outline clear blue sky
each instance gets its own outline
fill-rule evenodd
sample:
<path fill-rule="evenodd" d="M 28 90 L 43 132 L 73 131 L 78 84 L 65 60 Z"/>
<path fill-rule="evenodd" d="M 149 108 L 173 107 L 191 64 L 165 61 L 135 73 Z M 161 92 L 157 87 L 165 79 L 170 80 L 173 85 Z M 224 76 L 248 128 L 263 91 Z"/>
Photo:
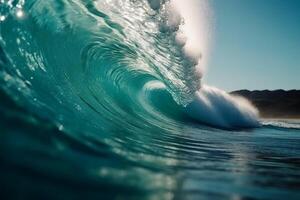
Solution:
<path fill-rule="evenodd" d="M 214 16 L 215 20 L 214 27 L 214 35 L 211 55 L 207 73 L 204 79 L 204 83 L 218 87 L 228 91 L 239 89 L 300 89 L 300 0 L 212 0 L 211 5 L 214 11 Z"/>

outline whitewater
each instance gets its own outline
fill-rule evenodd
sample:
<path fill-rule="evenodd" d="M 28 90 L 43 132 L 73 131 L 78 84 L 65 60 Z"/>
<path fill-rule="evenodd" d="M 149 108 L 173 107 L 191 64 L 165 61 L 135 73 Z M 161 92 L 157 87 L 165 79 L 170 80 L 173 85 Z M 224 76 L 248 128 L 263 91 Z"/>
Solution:
<path fill-rule="evenodd" d="M 98 198 L 155 199 L 244 198 L 267 199 L 298 198 L 296 190 L 299 185 L 300 123 L 265 121 L 260 120 L 258 110 L 247 100 L 203 83 L 202 79 L 205 75 L 210 54 L 210 48 L 213 32 L 213 13 L 208 0 L 96 0 L 59 0 L 55 1 L 39 0 L 0 0 L 0 129 L 0 163 L 1 187 L 4 191 L 0 196 L 16 199 L 20 193 L 24 198 L 63 199 L 93 199 Z"/>

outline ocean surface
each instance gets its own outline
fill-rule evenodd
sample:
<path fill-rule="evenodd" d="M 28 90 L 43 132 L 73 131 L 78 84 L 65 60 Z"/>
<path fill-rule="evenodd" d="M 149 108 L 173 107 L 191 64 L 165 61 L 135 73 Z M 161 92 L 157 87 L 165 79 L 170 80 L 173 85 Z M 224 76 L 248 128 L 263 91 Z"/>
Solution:
<path fill-rule="evenodd" d="M 210 7 L 208 1 L 200 0 L 183 1 L 177 0 L 97 0 L 5 0 L 0 2 L 0 199 L 235 199 L 300 199 L 300 120 L 289 120 L 259 119 L 257 110 L 246 100 L 240 97 L 232 96 L 221 90 L 202 83 L 208 51 Z"/>

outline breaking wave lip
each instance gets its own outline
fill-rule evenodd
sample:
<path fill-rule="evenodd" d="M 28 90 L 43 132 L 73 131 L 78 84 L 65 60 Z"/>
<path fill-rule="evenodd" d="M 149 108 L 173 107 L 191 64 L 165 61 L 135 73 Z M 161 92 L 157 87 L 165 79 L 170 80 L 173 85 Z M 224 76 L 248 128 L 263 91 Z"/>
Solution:
<path fill-rule="evenodd" d="M 14 85 L 23 96 L 34 106 L 38 105 L 42 109 L 51 109 L 55 114 L 57 105 L 61 106 L 66 110 L 74 110 L 81 113 L 83 107 L 87 107 L 100 115 L 106 120 L 122 121 L 126 115 L 132 114 L 132 121 L 143 110 L 147 116 L 158 117 L 157 112 L 151 113 L 148 108 L 142 108 L 147 104 L 139 104 L 140 92 L 149 83 L 159 82 L 159 90 L 168 91 L 178 106 L 171 107 L 180 115 L 187 115 L 200 123 L 227 129 L 259 126 L 257 110 L 245 100 L 230 95 L 216 88 L 201 85 L 201 78 L 203 74 L 208 52 L 209 29 L 208 24 L 208 1 L 204 0 L 193 0 L 186 2 L 175 0 L 166 1 L 160 0 L 136 1 L 125 0 L 103 1 L 76 1 L 72 2 L 64 1 L 60 4 L 54 1 L 51 7 L 48 2 L 37 0 L 27 0 L 8 6 L 10 10 L 0 24 L 5 28 L 1 33 L 1 44 L 10 64 L 2 74 L 8 85 Z M 161 101 L 169 102 L 173 101 L 169 96 L 160 94 Z M 54 93 L 53 99 L 57 104 L 47 103 L 48 99 Z M 154 89 L 147 92 L 148 96 L 152 97 Z M 56 113 L 59 119 L 64 118 L 61 113 Z M 49 91 L 38 87 L 43 84 Z M 75 102 L 71 105 L 63 104 L 63 102 Z M 168 117 L 173 118 L 172 113 L 168 113 Z M 63 41 L 65 49 L 60 48 Z M 45 77 L 49 83 L 43 83 Z M 150 119 L 143 117 L 146 121 Z"/>

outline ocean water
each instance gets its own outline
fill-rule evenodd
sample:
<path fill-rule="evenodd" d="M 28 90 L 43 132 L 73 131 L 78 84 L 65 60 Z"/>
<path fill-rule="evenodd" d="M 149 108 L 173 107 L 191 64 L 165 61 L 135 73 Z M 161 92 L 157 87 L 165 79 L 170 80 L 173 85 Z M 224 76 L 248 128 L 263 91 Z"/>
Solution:
<path fill-rule="evenodd" d="M 201 83 L 201 79 L 205 74 L 205 64 L 208 52 L 210 10 L 208 1 L 200 0 L 183 1 L 143 0 L 101 0 L 97 1 L 83 0 L 3 0 L 0 4 L 0 199 L 286 199 L 300 199 L 300 120 L 288 120 L 259 119 L 257 110 L 247 100 L 232 96 L 221 90 Z"/>

